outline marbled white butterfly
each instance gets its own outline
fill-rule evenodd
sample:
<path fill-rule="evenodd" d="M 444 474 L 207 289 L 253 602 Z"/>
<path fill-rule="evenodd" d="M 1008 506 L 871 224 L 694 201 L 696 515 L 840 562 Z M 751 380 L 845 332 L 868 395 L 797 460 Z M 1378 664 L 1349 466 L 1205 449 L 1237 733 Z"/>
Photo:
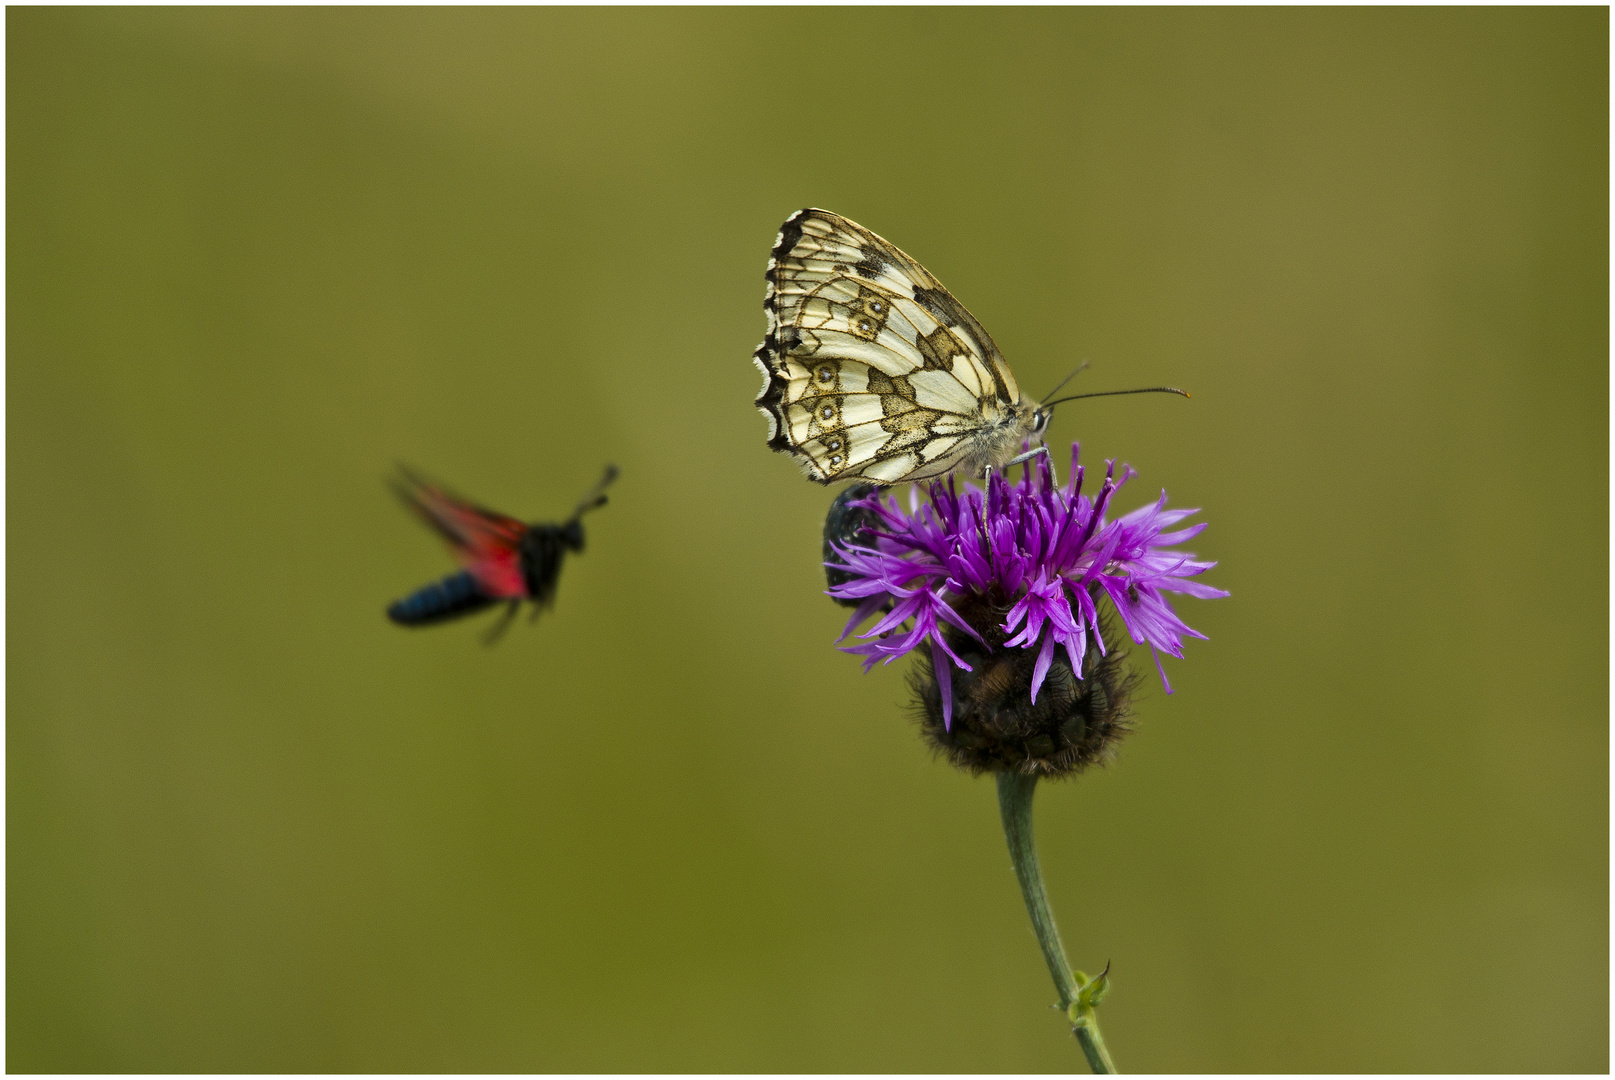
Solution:
<path fill-rule="evenodd" d="M 766 381 L 755 403 L 770 422 L 769 447 L 796 456 L 812 479 L 821 483 L 855 479 L 886 485 L 923 480 L 961 469 L 970 475 L 1014 462 L 1027 441 L 1040 441 L 1054 404 L 1041 405 L 1023 396 L 1010 369 L 985 329 L 926 269 L 895 246 L 856 223 L 825 210 L 808 208 L 790 216 L 781 228 L 766 272 L 767 335 L 753 356 Z"/>

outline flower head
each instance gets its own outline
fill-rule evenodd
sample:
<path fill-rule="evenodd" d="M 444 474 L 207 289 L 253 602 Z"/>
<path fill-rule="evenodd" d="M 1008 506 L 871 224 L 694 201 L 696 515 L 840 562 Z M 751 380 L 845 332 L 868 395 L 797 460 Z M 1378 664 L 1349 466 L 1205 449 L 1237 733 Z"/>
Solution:
<path fill-rule="evenodd" d="M 832 572 L 831 597 L 857 606 L 842 639 L 872 617 L 881 616 L 844 650 L 865 657 L 865 669 L 927 645 L 931 664 L 919 672 L 917 686 L 930 738 L 957 763 L 977 771 L 1070 772 L 1101 758 L 1124 727 L 1127 694 L 1134 682 L 1109 627 L 1112 609 L 1134 642 L 1180 658 L 1184 637 L 1203 637 L 1179 618 L 1164 594 L 1174 591 L 1207 599 L 1228 593 L 1191 580 L 1215 565 L 1173 548 L 1204 530 L 1204 523 L 1169 532 L 1195 510 L 1166 508 L 1166 496 L 1121 517 L 1108 517 L 1115 495 L 1135 473 L 1125 466 L 1119 478 L 1112 460 L 1095 495 L 1083 494 L 1084 472 L 1074 443 L 1069 481 L 1060 488 L 1045 455 L 1028 465 L 1016 482 L 994 473 L 986 486 L 931 483 L 925 504 L 911 487 L 906 511 L 895 498 L 850 488 L 831 510 L 837 535 L 826 525 L 827 566 Z"/>

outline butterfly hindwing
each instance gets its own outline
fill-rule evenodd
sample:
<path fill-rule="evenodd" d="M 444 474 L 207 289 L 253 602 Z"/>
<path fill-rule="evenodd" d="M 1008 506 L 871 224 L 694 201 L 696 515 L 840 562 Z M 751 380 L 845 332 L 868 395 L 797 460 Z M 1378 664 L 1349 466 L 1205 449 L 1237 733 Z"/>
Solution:
<path fill-rule="evenodd" d="M 867 229 L 827 211 L 808 209 L 791 216 L 782 228 L 767 273 L 768 334 L 754 357 L 767 380 L 756 404 L 771 421 L 770 447 L 796 455 L 817 482 L 860 478 L 884 485 L 936 477 L 966 463 L 1000 460 L 1027 434 L 1031 414 L 1005 361 L 983 327 L 921 264 Z"/>

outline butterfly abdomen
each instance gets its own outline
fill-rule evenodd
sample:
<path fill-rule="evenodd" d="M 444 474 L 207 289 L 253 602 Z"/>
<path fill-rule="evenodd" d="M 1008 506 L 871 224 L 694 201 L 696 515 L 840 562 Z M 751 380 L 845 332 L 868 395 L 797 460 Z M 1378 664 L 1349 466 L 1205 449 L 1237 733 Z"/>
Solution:
<path fill-rule="evenodd" d="M 455 618 L 481 609 L 497 602 L 497 598 L 489 596 L 469 571 L 462 571 L 423 587 L 410 595 L 391 604 L 387 611 L 388 617 L 397 624 L 413 626 L 427 625 Z"/>

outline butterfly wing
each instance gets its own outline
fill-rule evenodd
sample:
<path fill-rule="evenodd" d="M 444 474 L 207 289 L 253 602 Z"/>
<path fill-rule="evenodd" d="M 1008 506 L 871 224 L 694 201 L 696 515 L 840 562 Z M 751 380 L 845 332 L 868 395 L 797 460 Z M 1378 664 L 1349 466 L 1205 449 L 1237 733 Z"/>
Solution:
<path fill-rule="evenodd" d="M 782 227 L 767 270 L 768 333 L 754 357 L 766 380 L 756 404 L 771 423 L 769 446 L 797 457 L 812 479 L 824 483 L 852 478 L 890 485 L 938 476 L 960 467 L 999 462 L 1012 455 L 1032 429 L 1033 407 L 1023 401 L 1013 375 L 986 330 L 926 269 L 896 247 L 858 224 L 829 212 L 810 208 L 791 216 Z"/>
<path fill-rule="evenodd" d="M 521 544 L 529 526 L 517 520 L 483 508 L 451 494 L 414 473 L 401 469 L 401 479 L 394 482 L 394 489 L 413 511 L 448 542 L 456 558 L 491 598 L 525 598 L 528 590 L 522 567 Z"/>

